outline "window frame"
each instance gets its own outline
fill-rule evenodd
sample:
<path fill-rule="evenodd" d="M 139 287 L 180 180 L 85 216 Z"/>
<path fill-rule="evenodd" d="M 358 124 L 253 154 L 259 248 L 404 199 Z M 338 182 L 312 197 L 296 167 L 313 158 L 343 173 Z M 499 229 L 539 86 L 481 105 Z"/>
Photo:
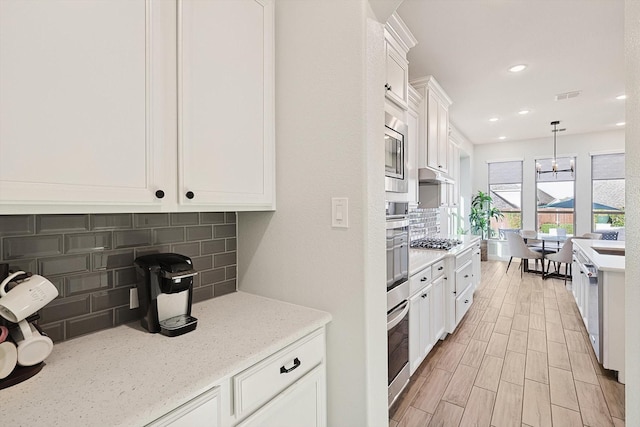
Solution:
<path fill-rule="evenodd" d="M 626 178 L 624 170 L 620 178 L 594 178 L 593 170 L 594 158 L 600 156 L 621 155 L 626 168 L 626 156 L 624 151 L 613 151 L 611 152 L 606 152 L 590 153 L 590 161 L 591 173 L 590 180 L 591 189 L 590 193 L 591 215 L 590 214 L 591 230 L 592 233 L 597 233 L 602 230 L 597 231 L 595 217 L 596 213 L 593 207 L 594 199 L 594 183 L 597 181 L 605 181 L 622 180 L 624 183 L 626 193 Z M 615 213 L 625 215 L 625 224 L 626 222 L 626 204 L 622 211 L 618 211 Z"/>
<path fill-rule="evenodd" d="M 524 199 L 523 195 L 524 177 L 524 159 L 514 159 L 512 160 L 503 160 L 487 161 L 487 194 L 495 194 L 492 190 L 492 185 L 519 185 L 520 200 L 519 201 L 520 210 L 516 211 L 508 210 L 510 211 L 501 210 L 502 214 L 509 213 L 520 213 L 520 229 L 522 229 L 523 223 L 523 203 Z M 491 183 L 491 165 L 496 165 L 501 163 L 520 163 L 520 168 L 519 181 L 515 182 L 509 182 Z M 497 232 L 495 236 L 490 235 L 489 240 L 505 240 L 500 238 L 500 228 L 496 228 Z M 490 231 L 494 230 L 490 224 Z"/>
<path fill-rule="evenodd" d="M 574 235 L 576 230 L 577 222 L 576 204 L 578 175 L 578 155 L 565 155 L 556 157 L 559 164 L 561 159 L 568 159 L 569 161 L 573 160 L 573 179 L 568 179 L 540 181 L 536 168 L 538 163 L 541 161 L 552 161 L 553 157 L 544 157 L 536 158 L 534 164 L 534 171 L 535 175 L 534 184 L 534 190 L 535 220 L 535 229 L 540 232 L 542 232 L 541 225 L 539 219 L 540 212 L 538 204 L 538 185 L 541 183 L 566 182 L 573 182 L 573 190 L 572 194 L 573 202 L 573 207 L 571 212 L 573 216 L 572 230 Z M 560 214 L 565 214 L 569 212 L 560 212 Z"/>

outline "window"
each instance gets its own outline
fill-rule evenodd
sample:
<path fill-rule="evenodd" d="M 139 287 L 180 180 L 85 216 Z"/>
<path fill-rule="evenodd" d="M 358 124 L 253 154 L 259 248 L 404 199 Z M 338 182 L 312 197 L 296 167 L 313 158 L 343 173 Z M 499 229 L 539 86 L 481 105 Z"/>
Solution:
<path fill-rule="evenodd" d="M 624 233 L 625 219 L 625 157 L 624 153 L 612 154 L 592 155 L 592 231 L 603 233 L 603 237 L 622 240 L 623 236 L 618 235 Z"/>
<path fill-rule="evenodd" d="M 504 232 L 512 230 L 519 230 L 522 226 L 522 161 L 509 161 L 507 162 L 496 162 L 488 164 L 489 176 L 488 180 L 489 186 L 489 193 L 493 201 L 493 206 L 501 210 L 505 217 L 498 221 L 491 219 L 491 237 L 496 238 L 505 239 Z"/>
<path fill-rule="evenodd" d="M 538 231 L 548 233 L 560 228 L 565 230 L 566 234 L 574 234 L 575 224 L 575 173 L 569 172 L 560 172 L 554 173 L 536 173 L 536 204 L 537 208 L 536 223 Z M 575 165 L 575 157 L 556 158 L 558 170 L 569 170 L 572 161 Z M 537 160 L 543 172 L 552 170 L 552 158 Z"/>

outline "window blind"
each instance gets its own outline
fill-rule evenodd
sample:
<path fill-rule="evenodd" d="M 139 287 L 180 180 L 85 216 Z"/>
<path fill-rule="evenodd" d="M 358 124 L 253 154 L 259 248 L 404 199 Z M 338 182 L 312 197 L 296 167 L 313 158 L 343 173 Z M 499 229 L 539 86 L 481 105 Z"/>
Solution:
<path fill-rule="evenodd" d="M 499 162 L 489 163 L 489 179 L 488 184 L 507 184 L 522 183 L 522 161 L 509 161 L 507 162 Z"/>
<path fill-rule="evenodd" d="M 625 157 L 624 153 L 613 154 L 592 155 L 592 180 L 623 179 L 625 178 Z"/>

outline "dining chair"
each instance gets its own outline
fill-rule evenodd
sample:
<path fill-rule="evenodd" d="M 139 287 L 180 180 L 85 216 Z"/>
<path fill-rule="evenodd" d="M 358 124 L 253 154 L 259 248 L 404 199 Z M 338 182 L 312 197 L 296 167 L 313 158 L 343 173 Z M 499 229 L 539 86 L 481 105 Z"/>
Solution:
<path fill-rule="evenodd" d="M 599 240 L 602 238 L 602 234 L 598 233 L 585 233 L 580 237 L 588 239 Z"/>
<path fill-rule="evenodd" d="M 565 265 L 564 283 L 566 287 L 567 276 L 571 273 L 572 255 L 573 251 L 572 250 L 573 244 L 572 242 L 573 238 L 569 236 L 561 248 L 557 253 L 545 255 L 548 262 L 544 275 L 548 276 L 549 269 L 551 262 L 554 262 L 556 268 L 556 272 L 559 274 L 562 264 L 566 264 Z"/>
<path fill-rule="evenodd" d="M 520 235 L 525 239 L 525 243 L 531 250 L 542 253 L 543 249 L 542 248 L 542 241 L 537 238 L 538 233 L 534 230 L 521 230 Z M 545 249 L 544 252 L 547 253 L 556 252 Z M 536 269 L 538 260 L 536 258 Z"/>
<path fill-rule="evenodd" d="M 538 260 L 543 258 L 542 253 L 534 251 L 527 247 L 522 236 L 518 233 L 506 233 L 506 236 L 510 253 L 510 259 L 505 273 L 507 272 L 514 257 L 522 259 L 520 263 L 521 278 L 523 273 L 525 264 L 530 259 Z"/>

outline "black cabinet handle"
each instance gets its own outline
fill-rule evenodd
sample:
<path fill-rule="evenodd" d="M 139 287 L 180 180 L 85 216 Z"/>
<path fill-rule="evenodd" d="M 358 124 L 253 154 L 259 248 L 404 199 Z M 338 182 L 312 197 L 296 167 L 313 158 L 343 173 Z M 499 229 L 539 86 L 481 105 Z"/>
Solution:
<path fill-rule="evenodd" d="M 453 291 L 453 294 L 455 295 L 458 293 L 455 291 Z"/>
<path fill-rule="evenodd" d="M 296 357 L 293 362 L 294 362 L 294 366 L 288 369 L 283 366 L 280 368 L 280 372 L 281 374 L 288 373 L 294 370 L 301 365 L 301 364 L 300 360 Z"/>
<path fill-rule="evenodd" d="M 444 270 L 442 269 L 445 267 L 441 266 L 438 268 L 438 271 Z"/>
<path fill-rule="evenodd" d="M 421 295 L 421 299 L 422 297 L 423 299 L 429 296 L 427 295 L 429 294 L 424 293 L 426 294 Z"/>
<path fill-rule="evenodd" d="M 189 199 L 193 199 L 195 195 L 194 194 L 192 191 L 188 191 L 186 194 L 186 197 Z"/>
<path fill-rule="evenodd" d="M 466 301 L 465 299 L 465 304 L 469 303 L 469 302 L 468 298 Z"/>
<path fill-rule="evenodd" d="M 422 282 L 424 282 L 428 280 L 428 278 L 426 277 L 424 277 L 419 280 Z"/>
<path fill-rule="evenodd" d="M 164 191 L 160 190 L 158 190 L 155 192 L 155 196 L 159 199 L 160 199 L 164 198 L 165 194 Z"/>
<path fill-rule="evenodd" d="M 464 278 L 468 278 L 470 276 L 468 274 L 464 276 Z"/>

